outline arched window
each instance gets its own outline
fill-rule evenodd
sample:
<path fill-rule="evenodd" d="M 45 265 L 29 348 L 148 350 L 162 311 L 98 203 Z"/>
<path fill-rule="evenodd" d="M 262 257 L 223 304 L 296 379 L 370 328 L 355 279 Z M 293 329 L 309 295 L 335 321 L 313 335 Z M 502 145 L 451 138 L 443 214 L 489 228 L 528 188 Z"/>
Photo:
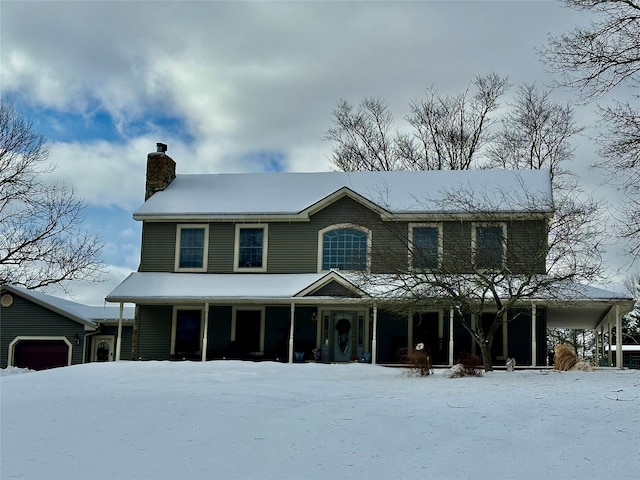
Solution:
<path fill-rule="evenodd" d="M 333 268 L 342 270 L 363 271 L 368 270 L 368 257 L 370 236 L 368 230 L 361 227 L 346 225 L 328 227 L 320 232 L 321 263 L 320 270 L 328 270 Z"/>

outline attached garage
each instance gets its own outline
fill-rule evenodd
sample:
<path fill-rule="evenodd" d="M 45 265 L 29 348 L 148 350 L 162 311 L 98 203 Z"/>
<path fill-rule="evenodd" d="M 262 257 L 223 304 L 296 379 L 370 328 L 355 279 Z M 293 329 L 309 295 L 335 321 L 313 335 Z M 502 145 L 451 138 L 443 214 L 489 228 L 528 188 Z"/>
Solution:
<path fill-rule="evenodd" d="M 120 311 L 119 307 L 89 306 L 13 285 L 0 285 L 0 368 L 11 366 L 40 370 L 102 360 L 115 360 L 115 351 L 120 339 L 122 358 L 131 360 L 134 309 L 123 309 L 122 328 L 118 328 L 120 320 Z"/>
<path fill-rule="evenodd" d="M 37 337 L 17 337 L 10 345 L 10 364 L 17 367 L 35 370 L 42 370 L 71 365 L 72 351 L 71 343 L 64 337 L 55 337 L 51 338 Z"/>

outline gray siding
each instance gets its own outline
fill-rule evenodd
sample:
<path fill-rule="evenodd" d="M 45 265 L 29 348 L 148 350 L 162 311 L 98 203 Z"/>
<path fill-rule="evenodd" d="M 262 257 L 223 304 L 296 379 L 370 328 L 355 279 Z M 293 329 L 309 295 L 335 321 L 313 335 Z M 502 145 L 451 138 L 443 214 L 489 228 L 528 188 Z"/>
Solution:
<path fill-rule="evenodd" d="M 148 360 L 164 360 L 173 358 L 170 353 L 171 347 L 171 338 L 172 318 L 173 310 L 172 306 L 159 306 L 141 305 L 139 310 L 138 329 L 138 347 L 137 354 L 139 359 Z"/>
<path fill-rule="evenodd" d="M 409 223 L 405 222 L 383 222 L 378 215 L 359 203 L 347 197 L 343 197 L 312 216 L 309 222 L 269 222 L 267 269 L 269 273 L 301 273 L 316 272 L 318 268 L 318 232 L 331 225 L 349 223 L 363 226 L 371 229 L 372 245 L 371 271 L 376 272 L 395 271 L 399 265 L 406 266 L 408 262 L 407 236 Z M 543 254 L 546 247 L 546 222 L 542 220 L 507 221 L 507 263 L 513 271 L 544 273 L 545 263 Z M 144 222 L 140 271 L 174 272 L 177 223 Z M 443 221 L 442 225 L 443 231 L 443 269 L 452 272 L 465 272 L 471 269 L 472 221 Z M 235 229 L 235 223 L 209 223 L 208 273 L 228 273 L 233 272 Z"/>
<path fill-rule="evenodd" d="M 85 340 L 84 326 L 75 321 L 54 312 L 12 293 L 14 301 L 10 308 L 0 307 L 0 368 L 6 368 L 9 354 L 9 345 L 17 336 L 65 336 L 72 345 L 72 364 L 83 364 L 83 347 Z M 80 345 L 74 345 L 74 338 L 76 334 L 80 340 Z"/>
<path fill-rule="evenodd" d="M 140 271 L 145 272 L 170 272 L 174 271 L 175 263 L 176 234 L 176 223 L 143 222 Z"/>

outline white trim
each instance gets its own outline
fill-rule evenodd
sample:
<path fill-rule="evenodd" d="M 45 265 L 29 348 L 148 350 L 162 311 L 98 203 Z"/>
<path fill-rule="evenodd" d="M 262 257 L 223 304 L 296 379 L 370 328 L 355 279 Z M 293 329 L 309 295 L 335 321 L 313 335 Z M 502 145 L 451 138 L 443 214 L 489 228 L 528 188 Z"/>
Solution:
<path fill-rule="evenodd" d="M 236 316 L 238 311 L 259 311 L 261 316 L 260 323 L 260 352 L 250 352 L 248 353 L 260 354 L 264 354 L 265 330 L 265 312 L 266 308 L 264 305 L 260 306 L 253 307 L 249 306 L 235 306 L 235 304 L 232 308 L 232 313 L 231 336 L 230 341 L 236 341 L 236 335 L 237 321 Z"/>
<path fill-rule="evenodd" d="M 318 231 L 318 257 L 317 261 L 318 273 L 327 272 L 331 270 L 323 270 L 323 235 L 330 231 L 341 229 L 354 229 L 363 232 L 367 235 L 367 241 L 366 264 L 365 271 L 370 272 L 371 262 L 372 236 L 371 230 L 363 226 L 351 223 L 339 223 L 330 225 Z"/>
<path fill-rule="evenodd" d="M 176 224 L 176 240 L 175 255 L 174 272 L 206 272 L 208 264 L 209 231 L 209 224 L 203 223 L 199 223 L 195 224 Z M 204 229 L 203 254 L 203 263 L 202 267 L 180 268 L 181 229 Z"/>
<path fill-rule="evenodd" d="M 200 311 L 200 335 L 199 333 L 200 349 L 193 354 L 200 355 L 202 351 L 202 341 L 203 319 L 203 305 L 176 305 L 173 307 L 172 318 L 171 341 L 170 354 L 175 356 L 175 344 L 177 325 L 177 312 L 180 310 L 185 310 Z"/>
<path fill-rule="evenodd" d="M 414 228 L 435 228 L 437 231 L 437 239 L 438 243 L 437 248 L 437 268 L 442 268 L 443 248 L 443 227 L 441 222 L 427 222 L 425 223 L 408 223 L 408 264 L 409 270 L 413 270 L 413 232 Z"/>
<path fill-rule="evenodd" d="M 471 259 L 474 269 L 476 264 L 477 245 L 476 234 L 477 236 L 476 229 L 479 227 L 501 227 L 503 239 L 502 252 L 502 263 L 500 268 L 504 268 L 507 263 L 507 226 L 506 222 L 472 222 L 471 227 Z"/>
<path fill-rule="evenodd" d="M 25 340 L 27 341 L 31 340 L 36 341 L 64 341 L 67 345 L 68 349 L 68 353 L 67 366 L 71 365 L 72 359 L 73 345 L 66 336 L 17 336 L 9 343 L 8 350 L 8 366 L 14 366 L 14 351 L 15 345 L 21 341 Z"/>
<path fill-rule="evenodd" d="M 251 224 L 242 224 L 236 223 L 235 228 L 234 255 L 234 272 L 267 272 L 268 245 L 268 224 L 263 223 L 261 224 L 257 223 Z M 262 267 L 239 267 L 240 241 L 240 231 L 244 229 L 263 229 L 262 260 Z"/>

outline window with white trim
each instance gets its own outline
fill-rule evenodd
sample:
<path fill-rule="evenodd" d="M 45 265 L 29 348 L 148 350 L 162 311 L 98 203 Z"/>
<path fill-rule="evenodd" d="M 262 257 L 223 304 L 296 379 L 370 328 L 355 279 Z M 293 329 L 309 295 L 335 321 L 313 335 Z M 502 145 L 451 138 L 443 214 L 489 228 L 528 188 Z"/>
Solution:
<path fill-rule="evenodd" d="M 506 262 L 506 224 L 502 223 L 474 223 L 472 230 L 472 245 L 473 263 L 477 269 L 490 270 L 498 270 L 503 268 Z"/>
<path fill-rule="evenodd" d="M 369 255 L 371 243 L 371 235 L 369 230 L 363 227 L 354 225 L 336 225 L 325 228 L 319 232 L 319 270 L 324 271 L 332 269 L 359 271 L 366 271 L 369 267 Z"/>
<path fill-rule="evenodd" d="M 196 224 L 191 225 L 177 225 L 177 231 L 175 271 L 190 272 L 197 272 L 206 271 L 207 267 L 208 245 L 208 225 Z"/>
<path fill-rule="evenodd" d="M 234 255 L 234 271 L 266 271 L 267 265 L 268 225 L 263 225 L 259 224 L 255 225 L 246 224 L 244 225 L 236 224 L 235 244 Z"/>
<path fill-rule="evenodd" d="M 410 267 L 414 269 L 422 269 L 427 270 L 439 268 L 442 255 L 442 232 L 440 224 L 409 224 L 409 241 Z"/>

